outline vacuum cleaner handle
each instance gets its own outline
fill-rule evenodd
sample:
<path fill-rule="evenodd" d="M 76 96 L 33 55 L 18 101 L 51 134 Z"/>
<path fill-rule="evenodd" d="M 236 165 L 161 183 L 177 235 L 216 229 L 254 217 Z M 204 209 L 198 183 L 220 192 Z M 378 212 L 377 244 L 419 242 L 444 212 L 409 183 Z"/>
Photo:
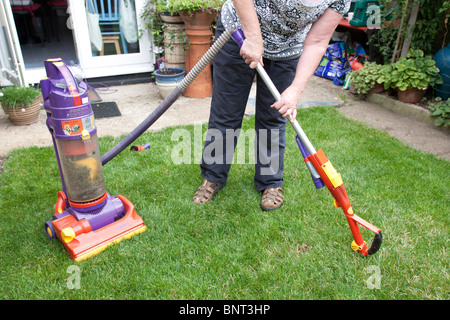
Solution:
<path fill-rule="evenodd" d="M 74 105 L 77 106 L 81 105 L 82 103 L 80 95 L 82 93 L 78 85 L 77 81 L 73 75 L 70 71 L 67 65 L 63 63 L 63 61 L 59 58 L 54 59 L 48 59 L 46 65 L 47 73 L 51 73 L 55 79 L 62 79 L 67 87 L 68 90 L 74 101 Z M 44 93 L 47 97 L 48 92 Z M 53 68 L 53 70 L 49 69 Z"/>

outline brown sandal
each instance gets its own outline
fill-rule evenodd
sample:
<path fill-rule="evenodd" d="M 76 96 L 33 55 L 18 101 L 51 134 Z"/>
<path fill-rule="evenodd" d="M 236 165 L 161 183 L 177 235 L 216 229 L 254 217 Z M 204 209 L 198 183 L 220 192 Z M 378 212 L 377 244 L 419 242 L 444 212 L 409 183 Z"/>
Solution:
<path fill-rule="evenodd" d="M 269 188 L 264 190 L 260 205 L 261 209 L 265 211 L 269 211 L 274 210 L 278 208 L 283 204 L 284 198 L 282 192 L 282 187 L 277 187 L 275 188 Z"/>
<path fill-rule="evenodd" d="M 226 183 L 214 183 L 204 179 L 204 180 L 201 186 L 199 187 L 194 195 L 193 199 L 193 203 L 196 204 L 202 204 L 211 201 L 217 193 L 219 191 L 224 187 Z"/>

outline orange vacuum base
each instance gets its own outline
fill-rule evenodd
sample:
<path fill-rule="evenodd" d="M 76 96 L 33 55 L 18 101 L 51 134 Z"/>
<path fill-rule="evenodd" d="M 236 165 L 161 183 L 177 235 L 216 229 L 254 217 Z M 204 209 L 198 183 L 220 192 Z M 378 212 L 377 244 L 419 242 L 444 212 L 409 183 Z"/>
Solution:
<path fill-rule="evenodd" d="M 102 251 L 109 246 L 119 242 L 124 239 L 128 239 L 133 236 L 146 230 L 143 220 L 135 211 L 134 206 L 131 202 L 122 195 L 117 196 L 122 202 L 125 209 L 125 215 L 119 220 L 95 231 L 92 231 L 78 235 L 71 241 L 67 243 L 61 239 L 60 233 L 57 232 L 58 239 L 63 243 L 71 258 L 77 261 L 81 261 L 91 257 Z"/>

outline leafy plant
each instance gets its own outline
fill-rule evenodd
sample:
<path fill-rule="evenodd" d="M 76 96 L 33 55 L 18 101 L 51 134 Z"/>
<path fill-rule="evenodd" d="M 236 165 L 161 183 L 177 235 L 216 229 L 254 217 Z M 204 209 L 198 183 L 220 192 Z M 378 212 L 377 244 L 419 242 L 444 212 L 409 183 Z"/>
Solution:
<path fill-rule="evenodd" d="M 11 109 L 20 108 L 31 105 L 34 101 L 40 94 L 38 90 L 33 87 L 8 86 L 1 89 L 0 92 L 0 102 L 3 109 Z"/>
<path fill-rule="evenodd" d="M 407 0 L 380 0 L 380 5 L 382 18 L 381 27 L 370 39 L 373 45 L 377 47 L 384 63 L 390 63 L 394 53 L 395 44 L 399 34 L 406 40 L 410 41 L 410 48 L 423 50 L 425 54 L 432 55 L 438 50 L 441 43 L 436 41 L 445 30 L 447 25 L 447 20 L 450 15 L 450 6 L 448 0 L 415 0 L 410 2 L 410 6 L 407 6 Z M 412 35 L 408 38 L 408 18 L 411 10 L 415 2 L 419 2 L 419 8 Z M 403 19 L 402 29 L 398 23 Z"/>
<path fill-rule="evenodd" d="M 400 58 L 396 63 L 392 64 L 392 72 L 386 74 L 386 79 L 391 88 L 397 88 L 403 91 L 409 88 L 415 88 L 420 90 L 424 90 L 428 88 L 428 86 L 432 86 L 436 84 L 442 84 L 442 80 L 439 74 L 439 70 L 431 56 L 425 56 L 422 50 L 418 49 L 410 49 L 407 54 L 407 58 Z"/>
<path fill-rule="evenodd" d="M 381 65 L 374 62 L 366 62 L 363 68 L 352 72 L 352 84 L 354 84 L 358 94 L 367 94 L 377 84 L 383 84 L 386 79 L 385 75 L 390 71 L 390 65 Z"/>
<path fill-rule="evenodd" d="M 445 0 L 442 5 L 442 6 L 439 11 L 439 14 L 444 14 L 446 19 L 450 18 L 450 2 L 449 0 Z"/>
<path fill-rule="evenodd" d="M 185 51 L 189 46 L 189 40 L 186 36 L 185 31 L 179 33 L 177 29 L 172 27 L 167 24 L 163 23 L 162 15 L 169 16 L 178 16 L 178 12 L 173 9 L 170 0 L 149 0 L 141 15 L 145 30 L 148 29 L 152 36 L 154 46 L 158 48 L 164 48 L 164 50 L 174 50 L 176 45 L 181 45 Z"/>
<path fill-rule="evenodd" d="M 434 124 L 437 126 L 441 126 L 446 127 L 450 126 L 450 98 L 444 101 L 439 97 L 438 97 L 433 100 L 435 101 L 430 101 L 428 104 L 428 109 L 432 111 L 431 116 L 437 117 L 435 120 Z"/>
<path fill-rule="evenodd" d="M 184 11 L 190 14 L 198 10 L 215 12 L 220 10 L 222 6 L 225 1 L 223 0 L 167 0 L 169 8 L 175 12 L 180 12 Z"/>
<path fill-rule="evenodd" d="M 164 45 L 164 34 L 163 23 L 160 15 L 166 13 L 170 15 L 174 15 L 176 14 L 167 7 L 167 0 L 149 0 L 141 14 L 141 18 L 144 24 L 144 28 L 150 31 L 154 45 L 162 48 Z"/>

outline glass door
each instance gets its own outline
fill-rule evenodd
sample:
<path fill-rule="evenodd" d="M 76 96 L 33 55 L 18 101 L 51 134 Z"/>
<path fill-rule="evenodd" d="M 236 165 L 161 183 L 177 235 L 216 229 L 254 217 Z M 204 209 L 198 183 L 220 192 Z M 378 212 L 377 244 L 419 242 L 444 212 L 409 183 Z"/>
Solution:
<path fill-rule="evenodd" d="M 73 28 L 78 58 L 84 77 L 88 78 L 148 72 L 153 71 L 153 56 L 151 52 L 151 45 L 148 32 L 146 31 L 138 37 L 139 30 L 143 29 L 140 19 L 140 14 L 144 8 L 146 0 L 69 0 L 70 22 Z"/>
<path fill-rule="evenodd" d="M 21 86 L 25 84 L 24 73 L 24 65 L 21 51 L 9 0 L 3 0 L 0 4 L 0 28 L 1 26 L 0 35 L 0 64 L 1 68 L 0 79 L 0 86 L 16 85 Z"/>
<path fill-rule="evenodd" d="M 46 75 L 44 67 L 44 60 L 52 58 L 62 58 L 67 65 L 79 67 L 83 77 L 90 78 L 149 72 L 153 71 L 154 57 L 151 51 L 151 43 L 148 31 L 140 32 L 143 28 L 140 17 L 147 0 L 45 0 L 33 2 L 29 0 L 1 0 L 0 5 L 0 55 L 2 83 L 14 83 L 26 85 L 39 83 Z M 18 5 L 33 4 L 33 9 L 39 6 L 38 10 L 31 12 L 18 9 Z M 100 32 L 95 34 L 95 29 Z"/>

